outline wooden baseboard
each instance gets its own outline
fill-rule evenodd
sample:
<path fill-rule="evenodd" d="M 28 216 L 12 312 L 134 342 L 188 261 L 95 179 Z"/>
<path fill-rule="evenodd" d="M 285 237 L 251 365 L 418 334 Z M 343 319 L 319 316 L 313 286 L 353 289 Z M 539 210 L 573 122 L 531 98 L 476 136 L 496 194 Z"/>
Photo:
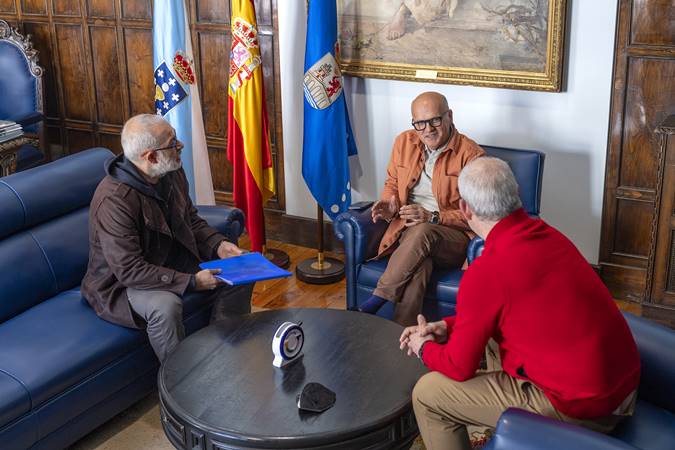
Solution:
<path fill-rule="evenodd" d="M 675 309 L 669 308 L 654 304 L 644 303 L 642 306 L 642 316 L 662 324 L 672 329 L 675 329 Z"/>
<path fill-rule="evenodd" d="M 318 244 L 318 220 L 296 216 L 288 215 L 281 211 L 275 210 L 265 210 L 266 226 L 266 230 L 267 238 L 295 245 L 311 248 L 317 248 Z M 330 251 L 338 253 L 344 253 L 342 242 L 334 236 L 332 222 L 324 221 L 324 247 L 326 251 Z"/>

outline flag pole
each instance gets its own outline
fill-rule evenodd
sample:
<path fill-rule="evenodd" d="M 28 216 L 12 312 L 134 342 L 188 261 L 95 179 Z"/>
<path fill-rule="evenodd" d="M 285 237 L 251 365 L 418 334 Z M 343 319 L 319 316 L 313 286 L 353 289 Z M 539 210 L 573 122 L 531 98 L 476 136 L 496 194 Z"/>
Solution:
<path fill-rule="evenodd" d="M 324 213 L 320 205 L 317 203 L 318 241 L 318 250 L 317 257 L 307 259 L 297 264 L 296 271 L 296 277 L 302 281 L 311 284 L 331 284 L 340 281 L 344 276 L 344 263 L 336 258 L 328 257 L 324 256 Z"/>
<path fill-rule="evenodd" d="M 272 248 L 268 248 L 264 222 L 264 209 L 263 212 L 263 228 L 264 238 L 262 248 L 262 254 L 271 262 L 277 266 L 283 269 L 287 269 L 290 265 L 290 258 L 287 253 L 280 249 Z"/>

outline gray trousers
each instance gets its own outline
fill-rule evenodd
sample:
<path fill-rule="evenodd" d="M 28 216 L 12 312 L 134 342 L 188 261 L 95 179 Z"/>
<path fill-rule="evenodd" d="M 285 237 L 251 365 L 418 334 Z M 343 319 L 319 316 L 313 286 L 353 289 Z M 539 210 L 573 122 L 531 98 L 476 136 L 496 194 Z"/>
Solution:
<path fill-rule="evenodd" d="M 130 304 L 135 313 L 147 322 L 147 333 L 152 347 L 159 360 L 163 362 L 185 336 L 185 331 L 183 323 L 183 301 L 181 297 L 171 292 L 158 290 L 138 290 L 127 287 L 127 293 Z M 210 293 L 210 300 L 213 299 L 213 307 L 210 320 L 211 323 L 232 315 L 251 313 L 251 297 L 254 284 L 236 286 L 222 286 Z"/>

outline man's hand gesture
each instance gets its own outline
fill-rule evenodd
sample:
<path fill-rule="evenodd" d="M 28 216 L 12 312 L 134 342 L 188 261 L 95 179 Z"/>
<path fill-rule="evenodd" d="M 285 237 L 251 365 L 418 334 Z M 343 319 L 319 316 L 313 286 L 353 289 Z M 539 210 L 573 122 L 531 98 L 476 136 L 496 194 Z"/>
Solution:
<path fill-rule="evenodd" d="M 212 290 L 224 283 L 221 279 L 215 277 L 214 274 L 218 274 L 222 271 L 219 269 L 206 269 L 200 271 L 195 274 L 195 290 L 200 291 L 208 290 Z"/>
<path fill-rule="evenodd" d="M 433 214 L 420 205 L 416 204 L 411 204 L 409 205 L 405 205 L 401 207 L 399 212 L 399 216 L 406 221 L 405 226 L 410 227 L 422 223 L 429 222 Z"/>
<path fill-rule="evenodd" d="M 371 212 L 372 220 L 374 223 L 381 219 L 388 221 L 392 220 L 395 217 L 399 210 L 399 204 L 398 199 L 393 194 L 388 201 L 382 200 L 377 201 L 373 206 Z"/>
<path fill-rule="evenodd" d="M 428 323 L 423 315 L 419 314 L 417 318 L 419 323 L 414 326 L 406 327 L 400 337 L 400 350 L 407 350 L 409 356 L 413 353 L 418 354 L 421 347 L 424 342 L 429 341 L 440 343 L 447 341 L 447 325 L 444 320 Z"/>
<path fill-rule="evenodd" d="M 244 251 L 236 245 L 224 240 L 222 241 L 217 250 L 217 254 L 220 259 L 223 259 L 243 254 Z"/>

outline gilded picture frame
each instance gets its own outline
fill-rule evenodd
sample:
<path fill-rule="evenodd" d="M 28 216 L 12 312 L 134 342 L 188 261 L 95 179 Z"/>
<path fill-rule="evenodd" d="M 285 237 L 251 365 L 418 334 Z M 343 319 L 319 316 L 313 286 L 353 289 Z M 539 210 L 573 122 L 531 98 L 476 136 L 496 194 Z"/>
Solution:
<path fill-rule="evenodd" d="M 344 74 L 360 77 L 444 83 L 514 89 L 561 92 L 565 30 L 566 0 L 337 0 L 339 25 L 340 65 Z"/>

